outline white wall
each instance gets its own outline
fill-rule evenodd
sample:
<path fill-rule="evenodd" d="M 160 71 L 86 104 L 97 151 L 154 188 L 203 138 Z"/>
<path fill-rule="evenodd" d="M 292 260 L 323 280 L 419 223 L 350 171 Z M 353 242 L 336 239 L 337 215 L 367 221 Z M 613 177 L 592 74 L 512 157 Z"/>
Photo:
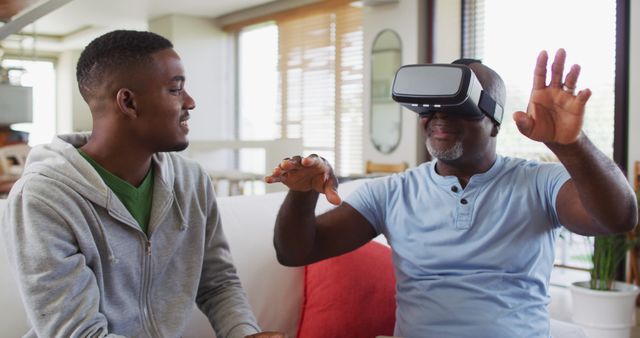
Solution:
<path fill-rule="evenodd" d="M 187 78 L 186 88 L 196 101 L 196 109 L 193 110 L 190 123 L 190 138 L 194 140 L 228 139 L 233 137 L 233 107 L 229 93 L 232 89 L 233 77 L 233 70 L 231 58 L 231 38 L 215 26 L 212 19 L 175 15 L 152 20 L 149 24 L 149 30 L 164 36 L 172 41 L 177 52 L 182 58 Z M 75 77 L 76 64 L 81 50 L 71 50 L 60 53 L 57 66 L 58 106 L 57 133 L 91 130 L 92 122 L 88 107 L 80 95 Z"/>
<path fill-rule="evenodd" d="M 61 134 L 80 131 L 90 131 L 92 128 L 92 117 L 88 106 L 81 96 L 78 87 L 75 74 L 77 62 L 81 52 L 80 50 L 69 50 L 61 53 L 58 58 L 56 74 L 57 90 L 57 118 L 56 133 Z"/>
<path fill-rule="evenodd" d="M 363 157 L 364 161 L 370 160 L 375 162 L 390 163 L 407 162 L 410 166 L 414 166 L 424 160 L 425 148 L 419 128 L 417 114 L 403 108 L 402 115 L 402 124 L 400 145 L 390 154 L 380 153 L 374 146 L 370 138 L 370 118 L 371 58 L 371 53 L 373 41 L 379 32 L 385 29 L 394 30 L 400 36 L 402 52 L 402 65 L 425 62 L 426 48 L 426 33 L 424 27 L 426 15 L 425 3 L 421 0 L 402 0 L 397 3 L 372 7 L 364 7 L 363 29 L 364 39 L 364 105 Z"/>
<path fill-rule="evenodd" d="M 235 76 L 233 56 L 233 37 L 220 30 L 211 19 L 180 15 L 170 15 L 153 20 L 149 22 L 149 30 L 165 37 L 172 41 L 174 48 L 181 58 L 185 69 L 186 81 L 184 86 L 196 102 L 196 107 L 191 113 L 189 124 L 190 131 L 189 136 L 190 141 L 224 140 L 234 139 L 234 133 L 235 116 L 233 98 Z M 197 161 L 208 170 L 223 170 L 232 168 L 234 159 L 232 151 L 217 151 L 197 157 Z"/>
<path fill-rule="evenodd" d="M 72 119 L 73 115 L 72 100 L 72 89 L 71 85 L 72 81 L 72 71 L 69 53 L 64 52 L 59 55 L 56 66 L 56 131 L 55 129 L 56 134 L 67 133 L 72 130 Z"/>
<path fill-rule="evenodd" d="M 434 10 L 435 14 L 434 27 L 434 38 L 433 63 L 449 63 L 461 57 L 461 2 L 460 0 L 435 0 Z"/>
<path fill-rule="evenodd" d="M 633 165 L 635 161 L 640 161 L 640 94 L 640 65 L 640 1 L 630 1 L 630 52 L 629 56 L 630 60 L 629 69 L 629 120 L 628 133 L 629 137 L 628 150 L 628 161 L 629 159 L 628 172 L 631 180 L 634 169 Z"/>

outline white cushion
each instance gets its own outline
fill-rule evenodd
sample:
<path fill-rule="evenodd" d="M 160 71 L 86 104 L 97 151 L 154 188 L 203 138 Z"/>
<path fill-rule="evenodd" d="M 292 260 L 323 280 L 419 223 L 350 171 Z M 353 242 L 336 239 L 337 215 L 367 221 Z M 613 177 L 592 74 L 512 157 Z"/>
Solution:
<path fill-rule="evenodd" d="M 222 219 L 223 227 L 230 246 L 232 256 L 240 278 L 249 298 L 250 303 L 260 326 L 263 330 L 278 331 L 284 331 L 291 336 L 295 336 L 302 302 L 303 284 L 303 268 L 286 268 L 277 262 L 275 250 L 273 246 L 273 230 L 277 213 L 286 193 L 280 192 L 263 195 L 230 197 L 219 198 L 218 204 Z"/>
<path fill-rule="evenodd" d="M 4 246 L 4 241 L 0 240 L 0 310 L 3 314 L 0 318 L 0 326 L 2 332 L 2 336 L 7 337 L 19 337 L 23 335 L 28 331 L 30 326 L 19 294 L 17 282 L 9 265 L 6 248 Z M 2 222 L 7 203 L 6 199 L 0 199 L 0 222 Z"/>

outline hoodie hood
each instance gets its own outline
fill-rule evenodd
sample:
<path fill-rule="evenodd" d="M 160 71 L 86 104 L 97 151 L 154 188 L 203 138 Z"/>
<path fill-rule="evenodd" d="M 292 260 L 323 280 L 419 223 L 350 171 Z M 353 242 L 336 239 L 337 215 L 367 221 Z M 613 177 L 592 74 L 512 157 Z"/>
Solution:
<path fill-rule="evenodd" d="M 56 136 L 50 144 L 36 146 L 30 152 L 27 159 L 23 176 L 26 180 L 31 175 L 41 175 L 50 178 L 66 185 L 84 197 L 103 207 L 108 206 L 109 189 L 91 164 L 80 155 L 77 149 L 86 144 L 90 136 L 90 133 L 82 133 L 80 134 L 73 134 Z"/>
<path fill-rule="evenodd" d="M 30 152 L 27 159 L 23 175 L 26 179 L 30 175 L 40 175 L 50 178 L 66 185 L 79 194 L 96 204 L 108 209 L 112 199 L 117 199 L 91 164 L 79 154 L 77 149 L 85 145 L 88 141 L 91 135 L 90 133 L 75 133 L 56 136 L 51 143 L 34 147 Z M 153 155 L 152 163 L 159 170 L 155 170 L 156 176 L 160 181 L 162 188 L 171 190 L 174 178 L 170 157 L 162 153 Z"/>

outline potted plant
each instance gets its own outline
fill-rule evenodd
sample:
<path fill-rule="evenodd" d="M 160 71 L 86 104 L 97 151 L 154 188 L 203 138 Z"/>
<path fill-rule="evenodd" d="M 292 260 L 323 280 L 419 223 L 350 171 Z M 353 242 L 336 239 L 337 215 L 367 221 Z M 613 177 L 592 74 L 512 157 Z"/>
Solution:
<path fill-rule="evenodd" d="M 630 338 L 631 327 L 635 325 L 635 316 L 636 298 L 640 292 L 640 288 L 634 285 L 615 280 L 616 274 L 627 254 L 629 249 L 637 245 L 637 239 L 632 239 L 624 235 L 594 236 L 594 249 L 591 258 L 593 265 L 590 271 L 590 281 L 574 282 L 570 287 L 572 298 L 573 308 L 572 321 L 584 328 L 590 338 L 604 337 L 609 338 Z"/>

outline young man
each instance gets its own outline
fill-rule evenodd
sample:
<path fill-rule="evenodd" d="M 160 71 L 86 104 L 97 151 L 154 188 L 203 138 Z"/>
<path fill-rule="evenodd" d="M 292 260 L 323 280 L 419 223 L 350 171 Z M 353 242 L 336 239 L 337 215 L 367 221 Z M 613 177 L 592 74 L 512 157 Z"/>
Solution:
<path fill-rule="evenodd" d="M 113 31 L 93 40 L 81 54 L 77 67 L 77 78 L 81 94 L 89 106 L 93 117 L 93 133 L 61 136 L 48 145 L 37 147 L 31 151 L 24 174 L 11 192 L 3 224 L 3 235 L 11 261 L 16 270 L 23 299 L 32 328 L 27 337 L 179 337 L 187 325 L 194 300 L 209 319 L 219 337 L 282 337 L 278 334 L 256 334 L 259 330 L 233 266 L 209 178 L 198 165 L 171 152 L 187 148 L 189 111 L 195 108 L 195 102 L 185 89 L 185 75 L 181 60 L 167 39 L 149 32 Z"/>
<path fill-rule="evenodd" d="M 342 203 L 336 191 L 337 183 L 329 164 L 318 156 L 298 157 L 283 160 L 266 181 L 285 183 L 290 189 L 276 221 L 274 241 L 280 263 L 287 265 L 304 265 L 348 252 L 364 244 L 382 232 L 392 248 L 397 285 L 396 336 L 408 337 L 549 337 L 549 320 L 547 311 L 549 278 L 554 259 L 554 241 L 561 226 L 584 235 L 619 233 L 631 230 L 637 223 L 637 208 L 634 194 L 625 177 L 613 162 L 596 149 L 581 130 L 585 106 L 591 94 L 588 88 L 574 94 L 580 68 L 575 64 L 563 80 L 565 51 L 559 50 L 553 63 L 550 84 L 546 84 L 547 53 L 539 54 L 534 74 L 534 84 L 527 112 L 515 112 L 514 119 L 521 133 L 534 140 L 545 143 L 563 164 L 544 164 L 496 155 L 497 123 L 488 117 L 468 118 L 437 112 L 421 117 L 421 124 L 426 134 L 426 145 L 435 160 L 400 174 L 369 181 Z M 479 63 L 468 64 L 486 92 L 503 107 L 506 94 L 503 82 L 493 70 Z M 324 193 L 329 201 L 340 206 L 315 218 L 314 211 L 319 193 Z"/>

